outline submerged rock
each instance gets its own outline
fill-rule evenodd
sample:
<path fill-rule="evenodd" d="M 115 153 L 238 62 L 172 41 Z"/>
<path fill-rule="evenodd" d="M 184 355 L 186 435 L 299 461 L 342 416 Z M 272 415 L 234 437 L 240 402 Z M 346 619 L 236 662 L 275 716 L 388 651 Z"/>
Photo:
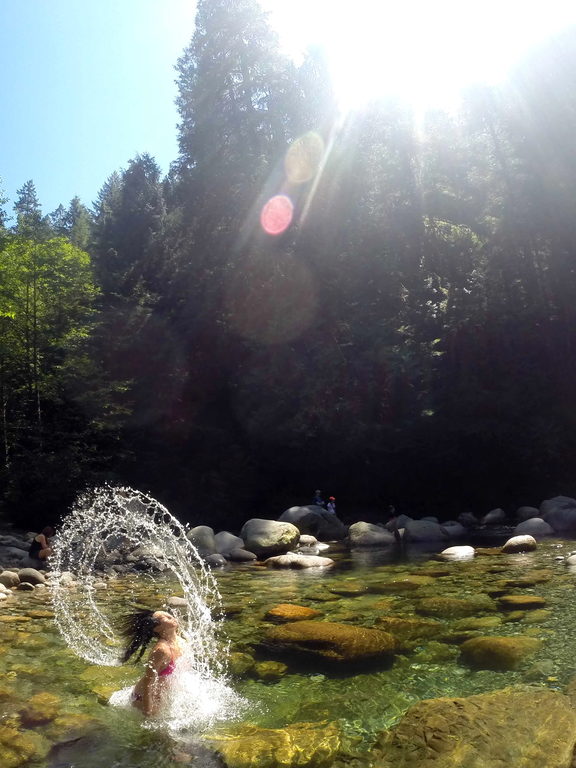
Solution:
<path fill-rule="evenodd" d="M 464 617 L 496 610 L 496 605 L 488 596 L 482 595 L 478 595 L 467 598 L 445 597 L 430 597 L 421 599 L 417 604 L 416 609 L 417 613 L 427 616 L 432 616 L 450 618 L 457 618 Z"/>
<path fill-rule="evenodd" d="M 272 557 L 266 559 L 265 564 L 267 568 L 303 569 L 316 568 L 324 568 L 334 566 L 334 559 L 312 555 L 306 555 L 299 553 L 294 553 L 290 552 L 285 554 Z"/>
<path fill-rule="evenodd" d="M 445 631 L 445 626 L 442 622 L 416 618 L 412 618 L 386 617 L 379 617 L 376 621 L 377 628 L 391 634 L 398 642 L 398 646 L 412 645 L 423 640 L 437 637 Z"/>
<path fill-rule="evenodd" d="M 300 621 L 273 628 L 267 631 L 264 643 L 269 648 L 283 652 L 291 651 L 336 662 L 350 662 L 392 656 L 395 651 L 396 644 L 393 636 L 383 631 L 333 622 Z"/>
<path fill-rule="evenodd" d="M 321 612 L 308 607 L 291 604 L 278 604 L 266 613 L 264 618 L 269 621 L 286 622 L 308 620 L 322 615 Z"/>
<path fill-rule="evenodd" d="M 542 608 L 546 605 L 546 600 L 540 596 L 532 595 L 506 595 L 499 598 L 498 603 L 503 609 L 510 610 L 526 610 Z"/>
<path fill-rule="evenodd" d="M 576 743 L 576 712 L 567 696 L 541 688 L 519 686 L 463 698 L 442 698 L 422 701 L 413 706 L 393 729 L 382 734 L 377 743 L 375 764 L 380 768 L 423 768 L 430 765 L 439 768 L 559 768 L 569 768 Z"/>
<path fill-rule="evenodd" d="M 222 758 L 227 768 L 296 768 L 296 766 L 306 766 L 310 768 L 319 768 L 332 765 L 341 747 L 341 735 L 336 723 L 315 722 L 293 724 L 281 729 L 268 729 L 250 725 L 238 725 L 227 731 L 208 735 L 208 741 Z"/>
<path fill-rule="evenodd" d="M 465 641 L 460 648 L 463 662 L 477 669 L 487 669 L 501 671 L 515 669 L 523 660 L 532 655 L 542 646 L 542 642 L 536 638 L 519 635 L 513 636 L 490 636 L 476 637 Z"/>

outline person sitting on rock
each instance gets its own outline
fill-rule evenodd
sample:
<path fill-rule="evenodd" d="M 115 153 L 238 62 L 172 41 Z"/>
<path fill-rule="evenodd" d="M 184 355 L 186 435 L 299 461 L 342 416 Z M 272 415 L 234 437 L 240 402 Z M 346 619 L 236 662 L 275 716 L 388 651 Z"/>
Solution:
<path fill-rule="evenodd" d="M 42 532 L 36 535 L 31 543 L 29 550 L 29 557 L 39 560 L 46 560 L 52 553 L 52 549 L 49 544 L 48 540 L 54 536 L 55 532 L 53 528 L 48 526 L 43 528 Z"/>
<path fill-rule="evenodd" d="M 318 506 L 325 507 L 325 503 L 322 497 L 321 490 L 315 490 L 312 504 Z"/>

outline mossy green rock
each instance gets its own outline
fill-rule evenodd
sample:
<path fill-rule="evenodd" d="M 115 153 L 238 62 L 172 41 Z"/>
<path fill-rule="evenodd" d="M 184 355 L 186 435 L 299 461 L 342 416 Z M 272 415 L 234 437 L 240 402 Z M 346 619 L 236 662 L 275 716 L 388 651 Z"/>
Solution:
<path fill-rule="evenodd" d="M 469 630 L 473 631 L 491 629 L 501 625 L 503 619 L 499 616 L 489 615 L 490 616 L 463 618 L 454 623 L 454 630 Z"/>
<path fill-rule="evenodd" d="M 259 679 L 266 682 L 278 680 L 287 672 L 288 667 L 284 663 L 276 661 L 264 661 L 255 663 L 253 670 L 255 676 Z"/>
<path fill-rule="evenodd" d="M 61 705 L 61 698 L 49 692 L 42 692 L 32 696 L 28 703 L 20 713 L 22 723 L 27 727 L 36 727 L 47 723 L 53 720 L 59 713 Z"/>
<path fill-rule="evenodd" d="M 297 723 L 282 729 L 268 729 L 247 725 L 238 727 L 228 732 L 209 735 L 208 740 L 211 745 L 223 759 L 227 768 L 292 768 L 298 766 L 313 768 L 332 765 L 341 745 L 341 735 L 335 723 L 318 722 L 320 723 Z"/>
<path fill-rule="evenodd" d="M 435 579 L 430 576 L 424 575 L 414 575 L 410 574 L 403 577 L 398 577 L 388 581 L 383 581 L 379 583 L 370 584 L 368 589 L 370 593 L 379 594 L 399 594 L 413 592 L 423 587 L 435 584 Z"/>
<path fill-rule="evenodd" d="M 470 639 L 464 642 L 460 647 L 462 659 L 466 664 L 478 669 L 488 669 L 501 671 L 514 669 L 525 659 L 540 649 L 542 642 L 537 638 L 522 636 L 484 636 Z"/>
<path fill-rule="evenodd" d="M 389 633 L 395 637 L 399 645 L 409 645 L 421 640 L 433 638 L 438 636 L 445 631 L 445 625 L 437 621 L 418 618 L 381 617 L 376 620 L 376 628 Z"/>
<path fill-rule="evenodd" d="M 543 608 L 546 604 L 546 600 L 541 597 L 533 595 L 507 595 L 499 598 L 498 602 L 501 608 L 505 610 L 531 610 L 539 608 Z"/>
<path fill-rule="evenodd" d="M 540 688 L 520 686 L 464 698 L 442 698 L 422 701 L 410 708 L 396 727 L 380 735 L 376 747 L 375 768 L 481 768 L 570 768 L 576 740 L 576 713 L 566 695 Z"/>
<path fill-rule="evenodd" d="M 251 655 L 241 652 L 231 652 L 228 658 L 228 667 L 232 675 L 236 677 L 243 677 L 247 675 L 254 666 L 255 662 Z"/>
<path fill-rule="evenodd" d="M 300 621 L 272 628 L 266 632 L 264 644 L 270 649 L 282 652 L 290 651 L 318 657 L 335 662 L 345 662 L 365 660 L 393 655 L 397 643 L 392 635 L 383 631 L 333 622 L 311 621 Z"/>
<path fill-rule="evenodd" d="M 18 768 L 32 759 L 42 759 L 48 752 L 50 747 L 49 742 L 39 734 L 30 731 L 22 732 L 15 728 L 8 726 L 0 726 L 0 765 L 3 768 Z"/>
<path fill-rule="evenodd" d="M 420 614 L 427 616 L 451 618 L 470 616 L 496 610 L 494 602 L 487 596 L 483 595 L 476 595 L 469 598 L 443 597 L 429 597 L 421 599 L 416 606 L 416 611 Z"/>

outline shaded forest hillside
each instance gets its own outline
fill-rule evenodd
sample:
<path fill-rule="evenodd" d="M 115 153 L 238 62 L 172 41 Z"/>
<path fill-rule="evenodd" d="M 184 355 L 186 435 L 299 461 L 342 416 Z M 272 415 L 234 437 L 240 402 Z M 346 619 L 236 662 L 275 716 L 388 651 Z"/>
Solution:
<path fill-rule="evenodd" d="M 274 517 L 290 504 L 309 502 L 316 487 L 336 496 L 343 519 L 379 519 L 390 502 L 402 511 L 451 517 L 461 511 L 538 503 L 549 494 L 576 494 L 576 36 L 571 30 L 526 58 L 503 87 L 471 89 L 457 114 L 429 113 L 421 123 L 402 102 L 376 101 L 349 115 L 339 114 L 324 60 L 313 50 L 299 67 L 282 55 L 264 14 L 254 0 L 199 0 L 195 35 L 177 63 L 180 152 L 165 179 L 152 156 L 141 154 L 105 181 L 91 210 L 76 199 L 45 217 L 31 181 L 19 190 L 13 223 L 0 211 L 0 509 L 4 518 L 25 525 L 58 518 L 81 488 L 110 480 L 148 491 L 184 520 L 234 528 L 249 516 Z"/>

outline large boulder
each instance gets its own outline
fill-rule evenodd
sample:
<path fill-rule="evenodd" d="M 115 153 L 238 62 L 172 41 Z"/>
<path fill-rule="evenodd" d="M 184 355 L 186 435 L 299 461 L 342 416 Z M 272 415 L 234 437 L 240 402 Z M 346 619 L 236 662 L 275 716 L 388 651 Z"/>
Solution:
<path fill-rule="evenodd" d="M 442 523 L 441 527 L 444 533 L 451 539 L 456 539 L 463 538 L 468 535 L 468 529 L 464 525 L 459 522 L 455 521 L 449 521 Z"/>
<path fill-rule="evenodd" d="M 447 535 L 440 524 L 434 521 L 421 519 L 423 520 L 412 520 L 407 523 L 405 528 L 406 532 L 406 537 L 409 542 L 446 541 Z"/>
<path fill-rule="evenodd" d="M 551 499 L 543 501 L 540 507 L 540 516 L 558 533 L 576 533 L 576 499 L 570 497 L 558 496 Z"/>
<path fill-rule="evenodd" d="M 515 517 L 516 521 L 520 523 L 532 518 L 540 517 L 540 513 L 538 508 L 529 506 L 521 506 L 516 510 Z"/>
<path fill-rule="evenodd" d="M 254 553 L 259 557 L 266 557 L 286 552 L 297 545 L 300 535 L 300 531 L 293 523 L 255 518 L 246 522 L 242 528 L 240 535 L 244 542 L 247 550 Z"/>
<path fill-rule="evenodd" d="M 294 506 L 287 510 L 279 517 L 279 521 L 284 522 L 289 522 L 297 526 L 301 534 L 308 534 L 314 536 L 319 541 L 338 541 L 346 538 L 348 529 L 336 515 L 325 510 L 324 508 L 317 505 Z"/>
<path fill-rule="evenodd" d="M 576 743 L 576 713 L 566 695 L 540 687 L 519 686 L 463 698 L 443 698 L 420 701 L 409 709 L 397 725 L 380 735 L 375 748 L 375 764 L 382 768 L 422 768 L 429 765 L 438 768 L 500 768 L 569 768 Z"/>
<path fill-rule="evenodd" d="M 395 547 L 397 542 L 395 535 L 390 531 L 376 524 L 361 521 L 351 525 L 348 531 L 349 542 L 351 548 Z"/>
<path fill-rule="evenodd" d="M 236 549 L 244 549 L 244 541 L 239 537 L 227 531 L 221 531 L 214 536 L 214 540 L 217 553 L 225 555 Z"/>
<path fill-rule="evenodd" d="M 204 525 L 200 525 L 193 528 L 186 534 L 186 538 L 194 545 L 201 557 L 207 557 L 207 556 L 218 553 L 214 532 L 212 528 Z"/>
<path fill-rule="evenodd" d="M 303 517 L 310 513 L 320 514 L 326 511 L 322 506 L 311 504 L 309 505 L 302 505 L 290 507 L 282 513 L 278 519 L 281 522 L 290 522 L 298 527 L 298 523 L 301 519 Z"/>
<path fill-rule="evenodd" d="M 507 520 L 506 514 L 504 510 L 500 508 L 497 508 L 490 511 L 482 517 L 480 521 L 482 525 L 502 525 L 506 524 Z"/>
<path fill-rule="evenodd" d="M 515 536 L 522 535 L 529 535 L 537 539 L 547 536 L 553 536 L 555 532 L 551 525 L 541 518 L 539 517 L 531 517 L 518 524 L 514 529 L 513 533 Z"/>
<path fill-rule="evenodd" d="M 263 643 L 271 650 L 282 652 L 292 652 L 333 662 L 344 663 L 393 656 L 396 645 L 393 636 L 380 630 L 333 622 L 313 621 L 304 620 L 268 629 Z"/>
<path fill-rule="evenodd" d="M 469 512 L 462 512 L 457 516 L 457 521 L 467 528 L 473 528 L 479 525 L 479 521 L 477 517 L 473 513 Z"/>

